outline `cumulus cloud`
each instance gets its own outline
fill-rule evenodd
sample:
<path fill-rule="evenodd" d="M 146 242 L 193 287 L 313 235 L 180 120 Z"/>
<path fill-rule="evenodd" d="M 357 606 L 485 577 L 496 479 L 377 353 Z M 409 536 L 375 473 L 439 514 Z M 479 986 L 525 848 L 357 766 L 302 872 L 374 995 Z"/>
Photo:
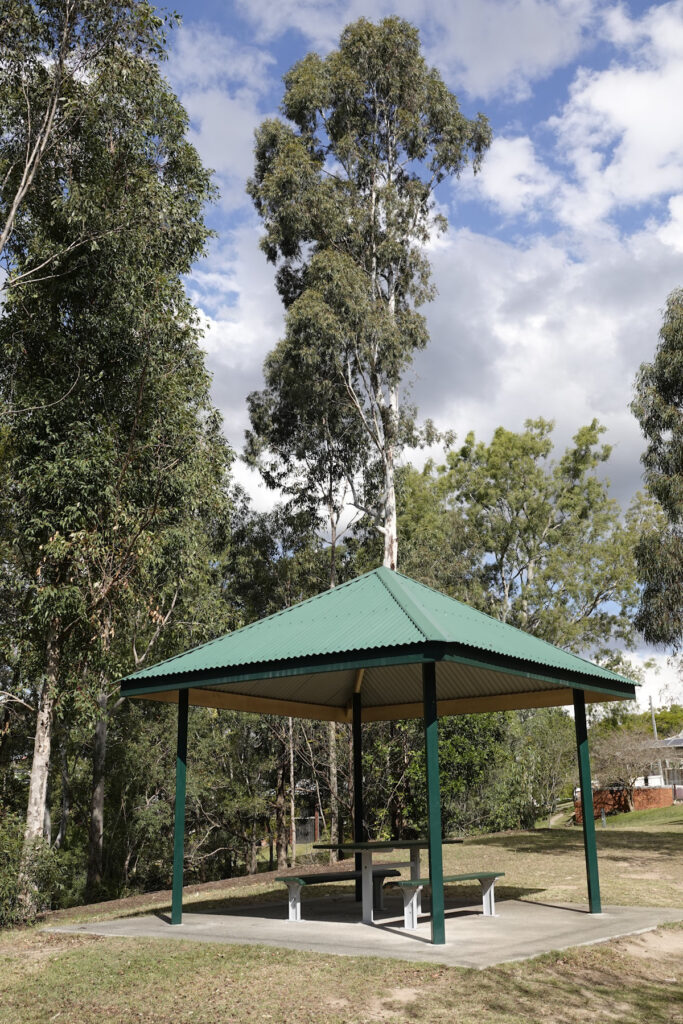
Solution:
<path fill-rule="evenodd" d="M 173 40 L 174 44 L 168 67 L 169 76 L 176 86 L 183 89 L 205 88 L 236 83 L 255 92 L 263 92 L 269 87 L 269 73 L 276 60 L 268 51 L 258 47 L 241 43 L 215 26 L 200 24 L 182 24 Z"/>
<path fill-rule="evenodd" d="M 520 99 L 530 95 L 530 83 L 545 77 L 574 58 L 589 42 L 603 4 L 598 0 L 477 0 L 457 0 L 437 5 L 421 0 L 329 0 L 281 0 L 277 5 L 265 0 L 241 0 L 240 7 L 264 40 L 271 40 L 291 29 L 296 29 L 316 48 L 324 52 L 336 45 L 341 28 L 361 16 L 374 20 L 394 13 L 420 25 L 423 43 L 430 61 L 436 64 L 450 83 L 477 97 L 489 98 L 504 93 L 507 99 Z"/>
<path fill-rule="evenodd" d="M 628 656 L 643 673 L 643 682 L 637 689 L 637 706 L 640 711 L 648 710 L 651 697 L 655 708 L 683 702 L 683 663 L 679 660 L 662 653 L 653 653 L 649 650 L 643 649 Z"/>
<path fill-rule="evenodd" d="M 542 416 L 557 421 L 557 445 L 566 445 L 579 426 L 597 417 L 608 429 L 608 439 L 616 447 L 607 469 L 616 496 L 626 502 L 641 485 L 640 453 L 643 445 L 637 423 L 628 410 L 635 373 L 641 362 L 652 358 L 666 295 L 683 277 L 683 256 L 672 258 L 671 250 L 652 234 L 642 232 L 622 241 L 614 237 L 600 241 L 578 262 L 566 238 L 547 239 L 540 236 L 524 244 L 508 242 L 464 230 L 451 232 L 445 243 L 431 254 L 439 297 L 427 311 L 431 342 L 415 361 L 413 395 L 424 415 L 430 415 L 442 429 L 455 429 L 461 439 L 472 428 L 484 439 L 500 424 L 519 430 L 525 418 Z"/>
<path fill-rule="evenodd" d="M 169 78 L 178 92 L 191 120 L 190 138 L 206 166 L 215 171 L 221 195 L 221 205 L 225 211 L 233 211 L 247 204 L 245 182 L 253 168 L 253 138 L 255 129 L 265 115 L 263 108 L 264 96 L 273 85 L 270 76 L 274 58 L 266 50 L 242 43 L 212 27 L 203 25 L 190 25 L 179 29 L 168 69 Z"/>
<path fill-rule="evenodd" d="M 654 233 L 643 231 L 623 240 L 613 235 L 593 242 L 579 261 L 567 236 L 507 242 L 465 229 L 449 231 L 430 251 L 439 297 L 425 310 L 431 339 L 426 351 L 419 353 L 407 378 L 413 380 L 412 395 L 423 416 L 431 416 L 441 429 L 454 429 L 461 439 L 472 428 L 484 439 L 500 424 L 519 430 L 526 418 L 542 416 L 557 421 L 556 445 L 565 446 L 579 426 L 597 417 L 608 429 L 607 439 L 615 448 L 607 468 L 615 496 L 626 503 L 641 485 L 640 455 L 643 445 L 638 426 L 628 407 L 637 366 L 653 356 L 667 293 L 683 279 L 683 252 L 677 254 Z M 193 298 L 205 313 L 208 326 L 204 343 L 213 377 L 213 399 L 224 414 L 228 439 L 239 449 L 247 423 L 246 394 L 262 386 L 262 363 L 283 332 L 283 316 L 271 269 L 258 248 L 258 230 L 252 225 L 237 230 L 233 247 L 217 251 L 208 265 L 199 265 L 190 280 Z M 244 485 L 256 496 L 259 483 L 245 475 Z"/>
<path fill-rule="evenodd" d="M 549 170 L 547 166 L 537 158 L 532 141 L 526 135 L 515 138 L 500 137 L 494 140 L 488 153 L 482 170 L 478 176 L 460 180 L 457 184 L 459 190 L 478 196 L 494 205 L 505 215 L 514 215 L 533 212 L 542 201 L 546 206 L 548 200 L 555 192 L 560 182 L 559 176 Z"/>
<path fill-rule="evenodd" d="M 251 224 L 235 230 L 230 247 L 213 252 L 208 267 L 201 265 L 193 272 L 189 285 L 191 296 L 198 307 L 206 325 L 203 347 L 207 353 L 207 365 L 213 376 L 212 392 L 214 401 L 223 414 L 226 434 L 235 448 L 241 449 L 248 422 L 246 397 L 249 392 L 262 386 L 262 367 L 265 357 L 281 337 L 283 320 L 282 307 L 274 285 L 273 271 L 258 247 L 258 231 Z"/>
<path fill-rule="evenodd" d="M 600 5 L 588 0 L 481 0 L 474 4 L 466 0 L 440 5 L 432 15 L 430 56 L 450 79 L 458 82 L 472 95 L 487 99 L 502 94 L 507 101 L 524 99 L 531 94 L 531 83 L 544 78 L 576 57 L 590 40 L 589 29 L 596 25 L 596 12 Z"/>
<path fill-rule="evenodd" d="M 583 0 L 488 0 L 427 6 L 426 0 L 320 2 L 251 0 L 242 10 L 257 29 L 257 46 L 244 46 L 212 30 L 196 29 L 180 39 L 170 70 L 192 119 L 193 137 L 206 163 L 217 169 L 229 210 L 244 203 L 244 182 L 252 166 L 252 133 L 269 103 L 270 41 L 294 29 L 321 51 L 335 45 L 342 26 L 362 14 L 373 19 L 395 12 L 419 24 L 430 61 L 443 69 L 451 86 L 479 95 L 518 99 L 537 81 L 582 53 L 588 57 L 587 32 L 603 35 L 616 57 L 608 67 L 576 69 L 559 114 L 543 127 L 528 122 L 496 138 L 478 180 L 464 176 L 457 189 L 504 216 L 503 230 L 487 235 L 478 223 L 476 202 L 468 203 L 472 229 L 452 231 L 429 247 L 439 296 L 426 310 L 432 342 L 415 360 L 413 396 L 423 414 L 462 436 L 470 429 L 487 438 L 499 423 L 518 430 L 526 417 L 544 416 L 557 421 L 556 442 L 563 447 L 580 425 L 596 417 L 608 427 L 608 440 L 616 447 L 608 468 L 616 496 L 626 501 L 640 485 L 642 438 L 628 407 L 636 368 L 653 354 L 667 293 L 683 281 L 683 124 L 678 109 L 683 87 L 683 2 L 661 4 L 636 17 L 621 5 Z M 258 249 L 254 223 L 239 228 L 226 218 L 232 233 L 192 275 L 191 292 L 208 319 L 206 345 L 216 401 L 224 413 L 228 438 L 239 449 L 247 422 L 245 395 L 262 384 L 261 363 L 282 333 L 282 312 L 271 269 Z M 642 209 L 642 228 L 614 224 L 615 212 Z M 523 216 L 538 234 L 512 237 L 509 219 Z M 264 491 L 245 473 L 245 486 L 262 500 Z M 557 218 L 556 234 L 542 236 L 551 216 Z M 451 195 L 445 188 L 438 199 L 444 203 Z"/>
<path fill-rule="evenodd" d="M 624 11 L 613 12 L 605 21 L 610 39 L 624 51 L 606 70 L 580 70 L 571 88 L 569 99 L 560 115 L 550 120 L 549 125 L 555 132 L 560 151 L 570 169 L 571 178 L 561 190 L 556 210 L 562 221 L 580 230 L 592 230 L 596 222 L 627 206 L 638 206 L 683 190 L 683 120 L 680 116 L 680 98 L 683 93 L 683 3 L 678 2 L 651 8 L 639 21 L 630 19 Z"/>
<path fill-rule="evenodd" d="M 234 210 L 248 203 L 245 187 L 247 178 L 253 171 L 254 132 L 263 117 L 255 97 L 247 91 L 240 91 L 233 95 L 219 88 L 211 88 L 206 90 L 192 90 L 182 95 L 183 102 L 191 118 L 190 139 L 196 147 L 205 165 L 216 172 L 221 195 L 221 206 L 227 210 Z"/>
<path fill-rule="evenodd" d="M 670 199 L 668 205 L 669 219 L 661 225 L 657 233 L 660 240 L 679 253 L 683 253 L 683 195 L 677 195 Z"/>

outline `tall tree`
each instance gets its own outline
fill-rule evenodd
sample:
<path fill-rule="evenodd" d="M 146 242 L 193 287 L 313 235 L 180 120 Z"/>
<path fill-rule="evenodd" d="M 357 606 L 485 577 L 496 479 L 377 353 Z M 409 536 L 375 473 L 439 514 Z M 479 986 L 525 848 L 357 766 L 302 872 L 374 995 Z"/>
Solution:
<path fill-rule="evenodd" d="M 641 365 L 635 384 L 635 396 L 632 407 L 648 444 L 642 458 L 647 486 L 662 507 L 666 520 L 661 529 L 643 531 L 637 551 L 637 557 L 643 588 L 636 624 L 648 642 L 665 644 L 678 652 L 683 645 L 683 289 L 677 289 L 669 295 L 654 360 Z"/>
<path fill-rule="evenodd" d="M 7 242 L 12 284 L 0 324 L 0 384 L 8 412 L 8 465 L 16 592 L 22 612 L 23 676 L 35 682 L 37 719 L 26 828 L 27 845 L 42 834 L 53 722 L 60 695 L 73 691 L 83 707 L 94 697 L 98 710 L 94 760 L 91 878 L 101 873 L 102 786 L 110 680 L 145 654 L 202 571 L 210 573 L 217 554 L 210 549 L 225 517 L 224 482 L 227 453 L 209 397 L 196 316 L 180 280 L 202 252 L 207 233 L 201 210 L 212 194 L 209 176 L 186 137 L 188 117 L 160 73 L 156 59 L 164 49 L 163 25 L 145 4 L 121 5 L 115 27 L 83 74 L 75 59 L 61 72 L 79 116 L 69 128 L 68 145 L 49 148 L 19 206 Z M 14 187 L 11 173 L 4 180 L 10 196 Z M 124 622 L 130 642 L 121 644 Z M 24 273 L 43 265 L 45 274 Z M 96 18 L 97 3 L 86 8 Z"/>
<path fill-rule="evenodd" d="M 335 406 L 343 423 L 351 411 L 365 436 L 366 458 L 378 461 L 382 479 L 379 496 L 359 493 L 353 459 L 344 468 L 356 507 L 371 515 L 384 540 L 384 565 L 397 568 L 396 459 L 406 434 L 412 434 L 411 412 L 401 407 L 400 384 L 414 352 L 427 343 L 426 324 L 415 308 L 433 295 L 425 246 L 434 232 L 446 229 L 445 219 L 434 211 L 434 189 L 448 176 L 459 175 L 470 161 L 476 171 L 491 140 L 486 118 L 466 119 L 436 70 L 428 67 L 420 52 L 418 30 L 400 18 L 391 17 L 374 24 L 363 18 L 343 30 L 338 48 L 324 59 L 311 52 L 287 73 L 282 109 L 287 121 L 269 119 L 257 130 L 255 174 L 247 187 L 267 231 L 261 243 L 267 258 L 278 266 L 277 285 L 288 311 L 286 337 L 277 350 L 278 363 L 295 365 L 300 349 L 311 349 L 322 368 L 334 364 L 333 390 L 340 394 Z"/>

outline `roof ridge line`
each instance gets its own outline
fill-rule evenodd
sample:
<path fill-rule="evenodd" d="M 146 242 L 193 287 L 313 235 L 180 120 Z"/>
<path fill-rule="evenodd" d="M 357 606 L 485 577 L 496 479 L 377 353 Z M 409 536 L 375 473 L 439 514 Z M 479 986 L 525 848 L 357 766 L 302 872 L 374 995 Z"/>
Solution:
<path fill-rule="evenodd" d="M 375 570 L 378 577 L 390 595 L 413 624 L 423 635 L 426 640 L 448 642 L 447 638 L 429 615 L 419 608 L 409 595 L 402 588 L 399 593 L 394 585 L 397 577 L 402 575 L 383 566 Z"/>

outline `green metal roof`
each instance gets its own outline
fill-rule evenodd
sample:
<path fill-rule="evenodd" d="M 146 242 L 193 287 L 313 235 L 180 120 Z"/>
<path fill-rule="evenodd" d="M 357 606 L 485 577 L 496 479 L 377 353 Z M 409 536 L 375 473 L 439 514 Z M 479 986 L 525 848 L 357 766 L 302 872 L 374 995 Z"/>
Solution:
<path fill-rule="evenodd" d="M 363 706 L 408 705 L 420 699 L 421 662 L 434 660 L 442 663 L 436 676 L 440 700 L 455 700 L 502 695 L 574 686 L 614 696 L 633 697 L 632 681 L 501 622 L 397 572 L 380 567 L 345 584 L 180 655 L 134 673 L 122 682 L 122 694 L 172 700 L 171 690 L 191 687 L 198 703 L 213 704 L 206 690 L 322 706 L 346 708 L 355 673 L 361 667 L 367 672 L 362 691 Z M 214 706 L 231 706 L 225 695 Z"/>

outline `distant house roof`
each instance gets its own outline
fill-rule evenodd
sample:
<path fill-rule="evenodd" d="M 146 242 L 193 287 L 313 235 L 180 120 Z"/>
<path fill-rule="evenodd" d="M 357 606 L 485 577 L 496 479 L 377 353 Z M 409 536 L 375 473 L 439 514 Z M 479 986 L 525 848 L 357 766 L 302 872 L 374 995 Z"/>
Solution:
<path fill-rule="evenodd" d="M 440 714 L 571 704 L 573 688 L 582 689 L 589 701 L 635 698 L 634 682 L 493 618 L 397 572 L 380 567 L 331 590 L 184 653 L 126 677 L 121 684 L 122 695 L 175 702 L 179 689 L 190 689 L 190 704 L 344 721 L 349 720 L 352 692 L 361 692 L 364 721 L 421 716 L 422 662 L 437 662 L 437 695 Z"/>

